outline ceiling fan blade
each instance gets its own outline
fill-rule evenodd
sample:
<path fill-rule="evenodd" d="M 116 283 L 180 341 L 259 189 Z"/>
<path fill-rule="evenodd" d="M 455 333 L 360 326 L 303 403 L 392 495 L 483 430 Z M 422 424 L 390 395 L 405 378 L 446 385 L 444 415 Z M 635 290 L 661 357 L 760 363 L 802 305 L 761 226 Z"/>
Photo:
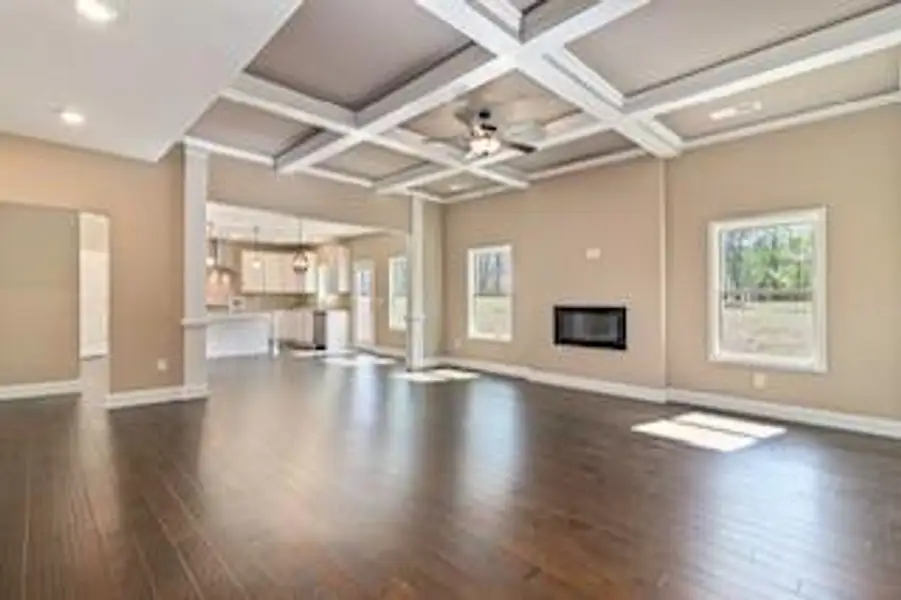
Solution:
<path fill-rule="evenodd" d="M 533 153 L 537 151 L 537 147 L 531 145 L 513 141 L 507 140 L 503 140 L 504 145 L 511 149 L 516 150 L 525 154 L 529 154 Z"/>

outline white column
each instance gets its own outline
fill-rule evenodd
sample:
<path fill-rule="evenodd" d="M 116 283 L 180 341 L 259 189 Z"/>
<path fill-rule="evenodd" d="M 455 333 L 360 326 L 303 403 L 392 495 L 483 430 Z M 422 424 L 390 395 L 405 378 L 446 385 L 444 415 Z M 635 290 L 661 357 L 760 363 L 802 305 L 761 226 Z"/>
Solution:
<path fill-rule="evenodd" d="M 206 348 L 206 296 L 205 292 L 206 270 L 206 206 L 208 195 L 209 156 L 208 151 L 185 144 L 184 151 L 184 295 L 183 317 L 184 344 L 183 351 L 185 392 L 194 395 L 204 395 L 209 393 Z"/>
<path fill-rule="evenodd" d="M 406 357 L 407 370 L 421 370 L 425 363 L 425 273 L 424 206 L 425 200 L 420 196 L 414 194 L 410 200 L 410 230 L 407 245 L 408 281 L 408 311 Z"/>

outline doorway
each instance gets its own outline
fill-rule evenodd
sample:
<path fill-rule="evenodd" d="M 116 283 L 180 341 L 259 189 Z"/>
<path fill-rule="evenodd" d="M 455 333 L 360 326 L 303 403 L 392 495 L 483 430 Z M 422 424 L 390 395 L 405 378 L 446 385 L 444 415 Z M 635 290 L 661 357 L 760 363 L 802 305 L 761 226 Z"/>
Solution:
<path fill-rule="evenodd" d="M 83 212 L 79 216 L 79 354 L 81 361 L 81 375 L 84 392 L 83 397 L 98 400 L 104 397 L 108 383 L 108 371 L 110 304 L 110 222 L 108 216 Z"/>
<path fill-rule="evenodd" d="M 372 263 L 368 261 L 354 263 L 353 273 L 353 333 L 354 345 L 358 347 L 370 347 L 375 345 L 374 324 L 374 304 L 373 300 L 374 286 L 374 271 Z"/>

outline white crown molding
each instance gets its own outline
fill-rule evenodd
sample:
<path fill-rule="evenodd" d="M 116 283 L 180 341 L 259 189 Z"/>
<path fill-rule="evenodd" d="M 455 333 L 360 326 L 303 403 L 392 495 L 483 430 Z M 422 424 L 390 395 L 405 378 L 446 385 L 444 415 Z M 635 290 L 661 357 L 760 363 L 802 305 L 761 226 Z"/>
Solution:
<path fill-rule="evenodd" d="M 83 390 L 83 385 L 81 380 L 69 380 L 42 382 L 35 383 L 0 386 L 0 401 L 8 401 L 28 399 L 39 399 L 43 398 L 70 395 L 80 395 Z"/>
<path fill-rule="evenodd" d="M 897 439 L 901 439 L 901 421 L 875 417 L 836 412 L 827 410 L 767 402 L 721 394 L 669 388 L 666 393 L 668 402 L 708 408 L 748 415 L 767 418 L 813 426 L 874 435 Z"/>
<path fill-rule="evenodd" d="M 882 107 L 901 102 L 901 92 L 892 92 L 868 98 L 841 103 L 788 116 L 774 119 L 757 124 L 739 128 L 698 138 L 686 140 L 686 149 L 695 149 L 742 139 L 836 118 Z"/>
<path fill-rule="evenodd" d="M 110 410 L 133 407 L 167 403 L 187 401 L 207 398 L 211 394 L 208 386 L 189 387 L 180 386 L 176 387 L 155 388 L 112 393 L 108 394 L 106 398 L 105 407 Z"/>

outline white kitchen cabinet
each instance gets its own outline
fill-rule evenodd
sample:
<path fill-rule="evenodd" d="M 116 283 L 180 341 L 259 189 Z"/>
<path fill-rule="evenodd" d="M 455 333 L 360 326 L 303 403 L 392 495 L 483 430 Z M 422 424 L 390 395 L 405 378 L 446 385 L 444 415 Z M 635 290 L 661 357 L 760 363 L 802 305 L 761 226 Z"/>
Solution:
<path fill-rule="evenodd" d="M 326 314 L 326 348 L 330 351 L 339 351 L 347 349 L 349 345 L 349 312 L 345 310 L 329 310 Z"/>
<path fill-rule="evenodd" d="M 307 253 L 308 267 L 301 277 L 301 287 L 300 291 L 304 293 L 312 294 L 316 293 L 318 288 L 317 283 L 317 272 L 318 258 L 316 254 L 312 252 Z"/>
<path fill-rule="evenodd" d="M 262 293 L 266 291 L 266 281 L 264 273 L 263 253 L 255 251 L 243 251 L 241 254 L 241 291 L 244 293 Z"/>

